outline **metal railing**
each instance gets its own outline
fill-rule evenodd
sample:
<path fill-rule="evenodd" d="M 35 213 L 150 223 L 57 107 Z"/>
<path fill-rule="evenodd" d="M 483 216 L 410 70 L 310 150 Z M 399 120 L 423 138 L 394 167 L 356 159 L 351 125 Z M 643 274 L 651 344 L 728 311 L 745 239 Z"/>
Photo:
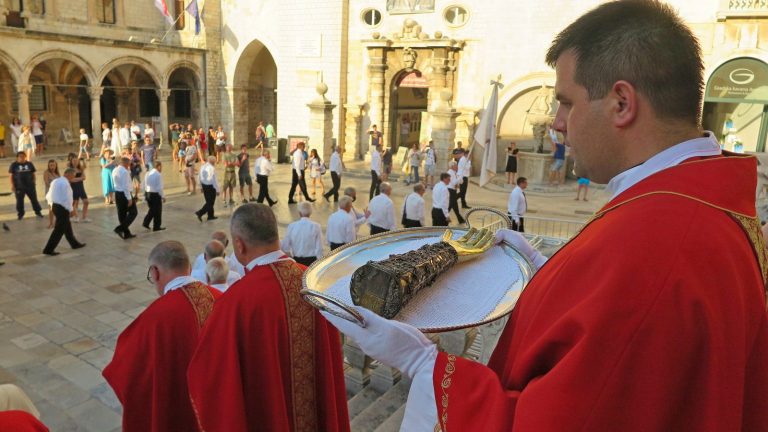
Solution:
<path fill-rule="evenodd" d="M 546 218 L 525 215 L 524 218 L 525 232 L 528 234 L 538 235 L 567 240 L 575 236 L 584 225 L 584 221 L 577 221 L 564 219 Z"/>

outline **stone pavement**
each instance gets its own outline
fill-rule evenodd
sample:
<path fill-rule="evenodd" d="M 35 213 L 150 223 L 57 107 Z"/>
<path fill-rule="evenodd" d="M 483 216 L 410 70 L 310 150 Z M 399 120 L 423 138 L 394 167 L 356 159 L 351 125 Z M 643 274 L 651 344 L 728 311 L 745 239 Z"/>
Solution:
<path fill-rule="evenodd" d="M 0 383 L 14 382 L 28 393 L 42 414 L 42 419 L 53 431 L 119 431 L 121 407 L 100 372 L 111 359 L 118 334 L 156 297 L 155 289 L 145 279 L 147 254 L 158 241 L 173 239 L 180 240 L 186 245 L 192 258 L 200 252 L 214 230 L 227 229 L 232 208 L 225 209 L 218 201 L 216 211 L 220 219 L 200 224 L 192 213 L 202 205 L 202 194 L 186 196 L 182 176 L 166 162 L 164 178 L 168 200 L 163 211 L 165 231 L 155 233 L 145 231 L 140 224 L 147 206 L 139 204 L 139 216 L 131 228 L 139 236 L 125 242 L 112 232 L 116 219 L 114 206 L 105 206 L 101 197 L 100 168 L 95 161 L 87 170 L 86 190 L 92 198 L 89 216 L 94 222 L 74 224 L 75 235 L 86 247 L 73 252 L 64 239 L 57 250 L 63 254 L 56 257 L 40 255 L 48 236 L 47 219 L 37 219 L 27 203 L 27 215 L 22 221 L 16 221 L 15 202 L 13 196 L 0 196 L 0 220 L 8 224 L 10 232 L 0 231 L 0 257 L 7 262 L 0 269 Z M 528 193 L 531 212 L 539 216 L 585 220 L 605 199 L 603 191 L 588 202 L 574 201 L 574 185 L 565 185 L 558 192 Z M 281 201 L 273 208 L 279 221 L 281 233 L 296 216 L 296 206 L 287 206 L 287 192 L 290 185 L 290 166 L 278 164 L 270 185 L 274 196 Z M 474 183 L 469 190 L 469 204 L 505 208 L 508 192 L 480 189 Z M 342 186 L 354 185 L 358 190 L 358 208 L 367 204 L 369 179 L 354 174 L 342 178 Z M 336 207 L 321 199 L 316 202 L 313 219 L 323 224 Z M 38 197 L 45 208 L 42 175 L 48 156 L 33 160 L 38 170 Z M 401 208 L 403 198 L 411 189 L 401 183 L 395 183 L 393 195 L 397 210 Z M 8 192 L 7 167 L 11 159 L 0 160 L 0 192 Z M 430 207 L 430 192 L 424 195 Z M 360 234 L 367 233 L 367 227 L 361 227 Z M 325 176 L 326 185 L 330 185 L 330 176 Z M 64 164 L 59 156 L 60 172 Z"/>

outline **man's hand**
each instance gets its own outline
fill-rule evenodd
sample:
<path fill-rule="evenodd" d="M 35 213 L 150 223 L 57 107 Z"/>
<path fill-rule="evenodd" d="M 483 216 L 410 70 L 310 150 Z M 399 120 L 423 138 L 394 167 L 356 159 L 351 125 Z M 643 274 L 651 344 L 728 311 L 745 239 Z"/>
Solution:
<path fill-rule="evenodd" d="M 503 229 L 496 232 L 496 243 L 506 242 L 510 244 L 523 254 L 527 256 L 536 267 L 537 271 L 547 262 L 547 258 L 543 256 L 540 252 L 533 248 L 521 234 L 515 231 L 507 229 Z"/>
<path fill-rule="evenodd" d="M 165 203 L 166 202 L 166 198 L 164 196 L 162 199 L 162 203 Z"/>
<path fill-rule="evenodd" d="M 369 218 L 372 213 L 366 208 L 364 211 L 364 214 L 365 218 Z"/>
<path fill-rule="evenodd" d="M 361 327 L 357 324 L 324 312 L 320 313 L 341 332 L 351 339 L 368 355 L 386 365 L 397 369 L 410 378 L 414 377 L 417 373 L 428 368 L 433 368 L 437 354 L 437 347 L 415 327 L 393 320 L 388 320 L 362 307 L 353 308 L 362 315 L 366 323 L 366 328 Z"/>
<path fill-rule="evenodd" d="M 127 202 L 127 206 L 130 207 L 133 205 L 133 199 L 129 199 Z"/>

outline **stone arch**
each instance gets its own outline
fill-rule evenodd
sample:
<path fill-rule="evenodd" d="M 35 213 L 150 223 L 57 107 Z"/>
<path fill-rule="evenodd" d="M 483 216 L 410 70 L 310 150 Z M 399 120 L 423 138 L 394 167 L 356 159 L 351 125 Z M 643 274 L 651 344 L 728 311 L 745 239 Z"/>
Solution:
<path fill-rule="evenodd" d="M 278 73 L 277 60 L 269 46 L 257 39 L 253 39 L 240 52 L 232 76 L 231 98 L 233 110 L 232 121 L 232 130 L 233 142 L 240 143 L 255 143 L 255 132 L 259 121 L 272 122 L 277 123 L 277 108 L 278 102 L 275 93 L 278 87 Z M 235 109 L 245 113 L 245 115 L 234 115 Z"/>
<path fill-rule="evenodd" d="M 127 56 L 114 59 L 101 67 L 98 73 L 98 82 L 101 83 L 106 76 L 114 69 L 120 66 L 127 65 L 133 65 L 142 68 L 150 77 L 158 88 L 163 88 L 163 84 L 162 75 L 156 67 L 146 60 L 139 57 L 131 56 Z"/>
<path fill-rule="evenodd" d="M 4 64 L 9 73 L 16 84 L 21 83 L 22 69 L 18 63 L 8 54 L 4 51 L 0 49 L 0 63 Z"/>
<path fill-rule="evenodd" d="M 78 66 L 82 71 L 89 85 L 93 86 L 100 82 L 96 78 L 96 74 L 91 64 L 78 55 L 68 51 L 57 49 L 40 52 L 25 62 L 21 76 L 21 82 L 27 83 L 29 78 L 35 67 L 48 60 L 57 59 L 66 60 Z"/>
<path fill-rule="evenodd" d="M 182 60 L 175 62 L 167 68 L 165 73 L 163 76 L 163 81 L 165 88 L 170 88 L 170 80 L 174 72 L 181 69 L 187 69 L 191 71 L 196 85 L 196 90 L 200 90 L 204 87 L 202 81 L 202 75 L 200 67 L 196 64 L 192 62 L 185 60 Z"/>
<path fill-rule="evenodd" d="M 541 86 L 554 87 L 555 77 L 553 72 L 535 72 L 514 80 L 501 91 L 499 97 L 499 113 L 497 119 L 498 133 L 504 140 L 513 139 L 517 141 L 519 146 L 523 143 L 522 147 L 533 145 L 532 134 L 530 130 L 530 125 L 526 126 L 526 120 L 512 112 L 522 113 L 530 103 L 529 99 L 535 96 L 537 91 Z M 513 105 L 515 109 L 511 112 Z M 505 118 L 509 115 L 510 119 Z"/>

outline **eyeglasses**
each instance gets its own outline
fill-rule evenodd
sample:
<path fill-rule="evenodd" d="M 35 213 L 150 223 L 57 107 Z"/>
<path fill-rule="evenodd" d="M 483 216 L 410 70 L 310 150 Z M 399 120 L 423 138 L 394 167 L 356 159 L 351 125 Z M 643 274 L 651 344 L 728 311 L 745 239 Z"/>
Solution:
<path fill-rule="evenodd" d="M 153 267 L 156 268 L 158 268 L 154 265 L 149 265 L 147 273 L 146 278 L 149 283 L 154 284 L 155 282 L 151 277 L 151 272 Z"/>

